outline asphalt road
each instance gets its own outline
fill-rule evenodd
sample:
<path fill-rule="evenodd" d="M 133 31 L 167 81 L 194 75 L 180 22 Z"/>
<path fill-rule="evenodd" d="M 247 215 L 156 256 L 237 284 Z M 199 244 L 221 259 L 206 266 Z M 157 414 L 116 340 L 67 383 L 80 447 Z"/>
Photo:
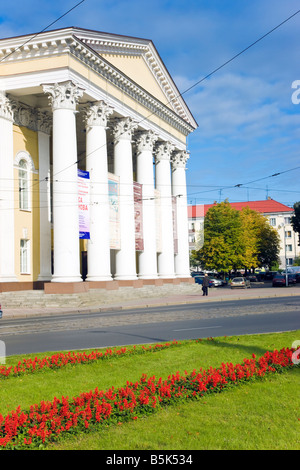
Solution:
<path fill-rule="evenodd" d="M 7 356 L 18 354 L 107 347 L 111 346 L 150 343 L 177 340 L 273 332 L 289 331 L 300 329 L 300 296 L 278 298 L 237 300 L 235 301 L 200 303 L 126 310 L 109 310 L 101 313 L 71 314 L 44 316 L 20 319 L 1 319 L 0 324 L 0 340 Z"/>

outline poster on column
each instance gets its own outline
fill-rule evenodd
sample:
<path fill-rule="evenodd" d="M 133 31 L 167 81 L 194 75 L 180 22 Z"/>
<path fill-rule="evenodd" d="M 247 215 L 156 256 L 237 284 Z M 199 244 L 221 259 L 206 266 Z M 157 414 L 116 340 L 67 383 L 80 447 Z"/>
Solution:
<path fill-rule="evenodd" d="M 134 182 L 134 205 L 135 227 L 135 247 L 136 251 L 144 251 L 143 228 L 143 209 L 142 190 L 142 186 L 140 183 Z"/>
<path fill-rule="evenodd" d="M 178 242 L 177 223 L 177 200 L 175 196 L 173 196 L 172 199 L 172 205 L 173 223 L 173 231 L 174 249 L 174 254 L 178 254 Z"/>
<path fill-rule="evenodd" d="M 89 172 L 78 169 L 78 198 L 79 220 L 79 239 L 90 239 L 89 216 L 89 184 L 90 180 L 89 176 Z"/>
<path fill-rule="evenodd" d="M 121 248 L 120 243 L 120 233 L 119 210 L 119 177 L 113 174 L 109 173 L 108 176 L 108 192 L 109 200 L 110 222 L 110 248 L 119 250 Z"/>
<path fill-rule="evenodd" d="M 162 251 L 162 237 L 161 216 L 161 206 L 160 191 L 156 189 L 155 189 L 154 193 L 155 197 L 155 201 L 156 221 L 156 249 L 157 253 L 161 253 Z"/>

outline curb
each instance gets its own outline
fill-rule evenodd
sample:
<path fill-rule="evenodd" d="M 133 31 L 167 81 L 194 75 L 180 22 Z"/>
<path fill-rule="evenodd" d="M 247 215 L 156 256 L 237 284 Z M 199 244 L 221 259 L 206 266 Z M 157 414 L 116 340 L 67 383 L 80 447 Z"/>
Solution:
<path fill-rule="evenodd" d="M 22 309 L 14 309 L 20 312 L 7 312 L 7 314 L 3 311 L 2 319 L 14 319 L 44 317 L 59 315 L 82 315 L 94 313 L 99 313 L 112 312 L 122 310 L 124 311 L 134 309 L 156 308 L 176 305 L 201 304 L 202 303 L 237 301 L 237 300 L 262 299 L 285 297 L 296 297 L 300 295 L 300 290 L 299 293 L 293 293 L 257 295 L 249 297 L 238 296 L 230 297 L 213 297 L 202 299 L 198 299 L 170 301 L 164 301 L 162 300 L 158 303 L 151 303 L 147 302 L 139 304 L 134 303 L 127 305 L 110 305 L 98 307 L 98 306 L 78 308 L 75 307 L 71 309 L 66 310 L 62 307 L 47 307 L 44 309 L 51 309 L 51 312 L 46 312 L 42 310 L 35 312 L 31 309 L 27 313 L 25 308 L 22 314 L 20 311 Z M 54 312 L 53 309 L 57 309 Z"/>

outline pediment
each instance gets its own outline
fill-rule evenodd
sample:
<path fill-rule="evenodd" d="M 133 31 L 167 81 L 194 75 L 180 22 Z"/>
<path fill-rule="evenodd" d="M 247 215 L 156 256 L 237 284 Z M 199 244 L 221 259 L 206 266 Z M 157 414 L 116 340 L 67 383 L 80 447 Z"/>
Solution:
<path fill-rule="evenodd" d="M 196 123 L 174 82 L 167 70 L 156 49 L 152 41 L 147 39 L 136 38 L 100 32 L 74 28 L 74 35 L 119 70 L 167 107 L 174 111 L 180 117 L 190 123 L 193 127 L 197 127 Z"/>
<path fill-rule="evenodd" d="M 100 32 L 73 27 L 44 32 L 31 36 L 22 36 L 0 40 L 0 57 L 2 57 L 2 64 L 41 58 L 50 58 L 61 57 L 65 54 L 69 53 L 83 63 L 97 72 L 104 78 L 137 100 L 149 109 L 179 129 L 185 134 L 192 132 L 198 125 L 181 95 L 151 40 Z M 18 94 L 13 83 L 9 89 Z M 31 91 L 36 84 L 31 82 Z"/>

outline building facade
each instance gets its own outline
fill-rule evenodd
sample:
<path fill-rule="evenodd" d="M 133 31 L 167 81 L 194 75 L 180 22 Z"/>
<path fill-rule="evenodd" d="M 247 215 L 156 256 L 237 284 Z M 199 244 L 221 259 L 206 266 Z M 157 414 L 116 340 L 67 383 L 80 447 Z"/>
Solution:
<path fill-rule="evenodd" d="M 0 289 L 44 283 L 53 291 L 53 286 L 120 281 L 189 279 L 189 255 L 186 187 L 186 163 L 189 157 L 186 146 L 186 138 L 198 126 L 151 41 L 76 28 L 67 28 L 29 36 L 0 39 Z"/>
<path fill-rule="evenodd" d="M 271 226 L 275 228 L 279 234 L 281 243 L 279 256 L 280 260 L 280 268 L 283 269 L 287 266 L 292 266 L 295 258 L 300 256 L 300 247 L 298 243 L 298 234 L 294 232 L 291 222 L 291 218 L 294 213 L 293 209 L 270 198 L 265 200 L 230 203 L 231 206 L 237 210 L 247 207 L 264 215 L 268 220 Z M 189 231 L 189 245 L 190 251 L 198 249 L 202 246 L 205 234 L 204 231 L 204 218 L 207 212 L 214 204 L 205 204 L 203 205 L 192 205 L 188 206 Z"/>

